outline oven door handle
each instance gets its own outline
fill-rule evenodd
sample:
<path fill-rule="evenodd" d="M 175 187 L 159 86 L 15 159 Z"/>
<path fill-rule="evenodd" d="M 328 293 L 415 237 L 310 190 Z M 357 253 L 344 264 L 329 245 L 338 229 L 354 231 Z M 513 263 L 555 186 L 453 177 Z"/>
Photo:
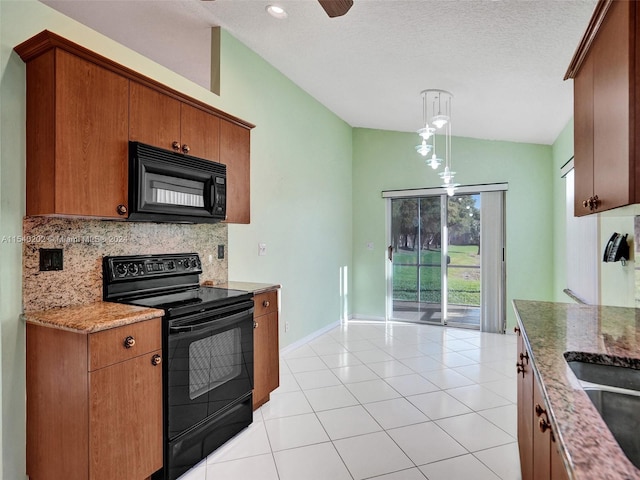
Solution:
<path fill-rule="evenodd" d="M 171 326 L 169 328 L 169 334 L 174 333 L 174 334 L 198 331 L 208 329 L 214 326 L 217 328 L 222 328 L 237 322 L 238 319 L 245 317 L 249 314 L 253 317 L 251 308 L 231 315 L 220 318 L 217 318 L 210 321 L 191 325 Z"/>

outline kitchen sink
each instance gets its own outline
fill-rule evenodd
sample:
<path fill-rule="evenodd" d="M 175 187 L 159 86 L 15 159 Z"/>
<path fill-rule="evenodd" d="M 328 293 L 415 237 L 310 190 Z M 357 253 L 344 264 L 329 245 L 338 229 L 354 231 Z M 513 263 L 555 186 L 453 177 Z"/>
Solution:
<path fill-rule="evenodd" d="M 597 388 L 587 387 L 585 391 L 628 458 L 636 467 L 640 469 L 640 437 L 638 433 L 640 429 L 640 392 L 630 394 Z"/>
<path fill-rule="evenodd" d="M 640 415 L 640 370 L 633 368 L 621 366 L 607 365 L 572 359 L 567 359 L 567 363 L 578 379 L 585 392 L 606 424 L 625 454 L 636 467 L 640 468 Z"/>
<path fill-rule="evenodd" d="M 567 362 L 569 366 L 579 380 L 593 384 L 610 386 L 625 389 L 640 391 L 640 370 L 633 368 L 600 364 L 577 360 L 572 360 Z"/>

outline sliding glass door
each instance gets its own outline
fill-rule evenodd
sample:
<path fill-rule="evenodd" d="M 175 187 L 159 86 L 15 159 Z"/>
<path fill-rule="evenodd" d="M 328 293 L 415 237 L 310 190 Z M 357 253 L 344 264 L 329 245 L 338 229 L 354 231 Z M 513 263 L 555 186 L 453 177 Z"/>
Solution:
<path fill-rule="evenodd" d="M 445 194 L 389 198 L 389 223 L 387 319 L 478 328 L 489 331 L 503 330 L 504 302 L 504 277 L 502 202 L 502 192 L 464 193 L 449 197 Z M 488 266 L 483 260 L 492 262 L 484 276 L 482 271 Z M 483 197 L 487 205 L 483 208 Z M 484 237 L 488 245 L 482 244 Z M 483 316 L 487 317 L 483 326 Z"/>
<path fill-rule="evenodd" d="M 392 264 L 393 318 L 411 321 L 439 321 L 442 302 L 442 279 L 441 202 L 439 197 L 391 199 L 391 244 L 388 250 Z"/>

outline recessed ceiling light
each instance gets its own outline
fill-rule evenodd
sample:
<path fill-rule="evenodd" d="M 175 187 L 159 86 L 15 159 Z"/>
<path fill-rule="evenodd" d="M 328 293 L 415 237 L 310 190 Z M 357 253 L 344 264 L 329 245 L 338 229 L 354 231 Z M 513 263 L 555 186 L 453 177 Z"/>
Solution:
<path fill-rule="evenodd" d="M 287 13 L 282 7 L 275 5 L 269 5 L 266 7 L 266 11 L 272 16 L 276 18 L 281 19 L 287 18 Z"/>

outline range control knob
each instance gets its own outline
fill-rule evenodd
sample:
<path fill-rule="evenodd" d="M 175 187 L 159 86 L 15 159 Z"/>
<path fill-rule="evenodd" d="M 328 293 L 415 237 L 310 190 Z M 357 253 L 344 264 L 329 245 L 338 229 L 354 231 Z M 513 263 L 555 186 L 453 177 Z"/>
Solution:
<path fill-rule="evenodd" d="M 176 266 L 174 261 L 169 261 L 167 264 L 167 269 L 169 270 L 173 270 L 177 267 Z"/>
<path fill-rule="evenodd" d="M 117 264 L 115 268 L 116 274 L 117 276 L 122 277 L 126 275 L 127 271 L 127 269 L 125 265 L 123 264 Z"/>
<path fill-rule="evenodd" d="M 130 274 L 135 276 L 138 273 L 139 269 L 138 265 L 133 263 L 132 263 L 128 265 L 128 270 Z"/>
<path fill-rule="evenodd" d="M 191 261 L 191 266 L 192 268 L 196 268 L 197 266 L 197 260 L 194 258 L 192 258 Z"/>

